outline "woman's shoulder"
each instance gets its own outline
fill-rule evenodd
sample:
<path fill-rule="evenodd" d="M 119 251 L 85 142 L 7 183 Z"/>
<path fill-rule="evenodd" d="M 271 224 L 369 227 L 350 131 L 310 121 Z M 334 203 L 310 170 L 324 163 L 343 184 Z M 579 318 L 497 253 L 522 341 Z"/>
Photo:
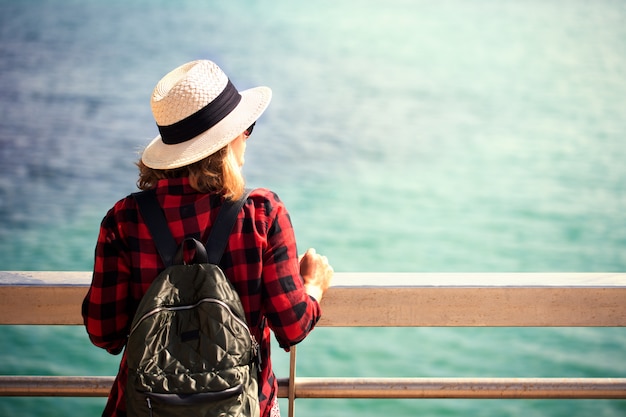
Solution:
<path fill-rule="evenodd" d="M 136 221 L 137 204 L 133 194 L 131 193 L 115 202 L 111 208 L 109 209 L 104 218 L 104 221 L 114 221 L 118 222 L 123 221 Z"/>
<path fill-rule="evenodd" d="M 263 209 L 266 215 L 270 216 L 279 211 L 286 211 L 284 204 L 276 192 L 266 188 L 255 188 L 250 193 L 248 197 L 248 202 L 252 204 L 256 209 Z"/>
<path fill-rule="evenodd" d="M 112 210 L 116 211 L 116 212 L 128 210 L 136 210 L 137 206 L 137 203 L 135 198 L 135 194 L 141 193 L 139 192 L 136 192 L 129 194 L 124 197 L 120 199 L 113 205 Z"/>
<path fill-rule="evenodd" d="M 280 201 L 280 199 L 276 192 L 273 191 L 269 189 L 260 187 L 262 188 L 253 188 L 249 194 L 249 198 L 257 199 L 261 199 L 272 200 Z"/>

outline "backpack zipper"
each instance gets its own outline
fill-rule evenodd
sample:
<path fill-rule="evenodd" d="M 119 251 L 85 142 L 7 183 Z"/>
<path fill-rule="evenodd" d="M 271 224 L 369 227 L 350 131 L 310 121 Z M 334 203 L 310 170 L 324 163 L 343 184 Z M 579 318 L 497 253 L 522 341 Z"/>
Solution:
<path fill-rule="evenodd" d="M 255 356 L 259 356 L 259 344 L 246 323 L 234 313 L 228 304 L 220 300 L 213 298 L 204 298 L 192 305 L 178 306 L 171 307 L 163 306 L 157 307 L 145 313 L 130 330 L 131 335 L 143 321 L 149 317 L 162 311 L 175 311 L 192 309 L 205 302 L 217 304 L 226 309 L 233 319 L 245 328 L 252 342 L 252 349 Z"/>

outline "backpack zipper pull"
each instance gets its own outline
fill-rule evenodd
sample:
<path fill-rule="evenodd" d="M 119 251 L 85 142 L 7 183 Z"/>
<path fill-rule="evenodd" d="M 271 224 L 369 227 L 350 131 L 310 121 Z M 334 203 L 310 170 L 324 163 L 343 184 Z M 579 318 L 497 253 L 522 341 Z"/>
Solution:
<path fill-rule="evenodd" d="M 150 415 L 150 417 L 154 416 L 153 415 L 152 407 L 150 398 L 148 397 L 146 397 L 146 400 Z"/>
<path fill-rule="evenodd" d="M 256 358 L 259 373 L 262 369 L 262 364 L 261 353 L 260 344 L 257 342 L 255 337 L 251 334 L 252 349 L 253 353 Z"/>

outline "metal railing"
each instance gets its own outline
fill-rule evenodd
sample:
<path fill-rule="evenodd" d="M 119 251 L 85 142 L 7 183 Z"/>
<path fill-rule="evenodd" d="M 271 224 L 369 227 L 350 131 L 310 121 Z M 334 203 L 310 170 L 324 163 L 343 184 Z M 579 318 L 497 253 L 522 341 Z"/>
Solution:
<path fill-rule="evenodd" d="M 419 326 L 450 327 L 621 327 L 626 326 L 626 273 L 541 273 L 521 274 L 475 273 L 471 274 L 405 273 L 338 273 L 322 304 L 324 314 L 318 326 L 339 327 L 414 327 Z M 296 398 L 453 398 L 528 399 L 626 399 L 626 378 L 352 378 L 296 377 L 291 387 L 288 378 L 279 378 L 279 397 L 287 398 L 290 394 Z M 89 285 L 90 272 L 8 272 L 0 272 L 0 324 L 81 325 L 80 305 Z M 61 396 L 94 397 L 107 396 L 114 377 L 64 376 L 6 376 L 0 376 L 0 396 Z"/>

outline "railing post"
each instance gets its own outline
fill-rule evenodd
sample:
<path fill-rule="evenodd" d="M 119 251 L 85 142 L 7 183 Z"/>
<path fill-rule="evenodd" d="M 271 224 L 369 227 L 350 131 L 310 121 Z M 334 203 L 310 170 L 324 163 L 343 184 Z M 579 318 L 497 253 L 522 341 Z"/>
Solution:
<path fill-rule="evenodd" d="M 290 359 L 288 389 L 288 417 L 295 417 L 295 407 L 296 385 L 296 345 L 290 347 Z"/>

